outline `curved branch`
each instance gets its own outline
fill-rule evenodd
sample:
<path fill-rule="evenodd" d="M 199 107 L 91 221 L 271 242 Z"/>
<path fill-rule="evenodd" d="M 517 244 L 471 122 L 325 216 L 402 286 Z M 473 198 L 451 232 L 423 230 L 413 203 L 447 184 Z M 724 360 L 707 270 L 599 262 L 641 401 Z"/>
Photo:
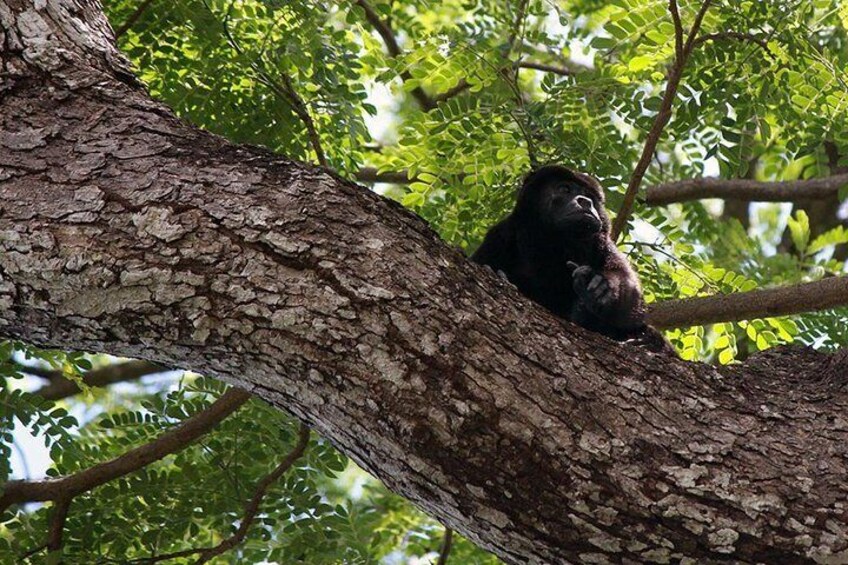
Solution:
<path fill-rule="evenodd" d="M 180 450 L 211 430 L 221 421 L 234 412 L 250 398 L 250 394 L 240 389 L 230 389 L 205 410 L 184 421 L 147 444 L 138 447 L 112 460 L 98 464 L 74 474 L 61 477 L 30 481 L 26 480 L 14 480 L 6 483 L 0 496 L 0 512 L 15 503 L 68 499 L 122 476 L 140 469 L 151 463 Z"/>
<path fill-rule="evenodd" d="M 660 329 L 695 326 L 722 322 L 746 320 L 795 314 L 826 309 L 848 305 L 848 277 L 830 277 L 818 281 L 781 287 L 733 294 L 691 298 L 650 304 L 648 317 L 651 324 Z"/>
<path fill-rule="evenodd" d="M 848 173 L 825 177 L 801 180 L 772 182 L 743 179 L 729 179 L 711 178 L 689 179 L 649 187 L 646 192 L 645 203 L 652 206 L 657 206 L 709 198 L 718 198 L 728 200 L 735 200 L 769 202 L 793 202 L 812 199 L 825 199 L 837 195 L 840 189 L 848 184 Z"/>
<path fill-rule="evenodd" d="M 512 64 L 512 69 L 529 69 L 556 74 L 562 76 L 572 76 L 577 73 L 573 70 L 565 67 L 547 64 L 538 62 L 522 60 Z M 467 80 L 463 78 L 453 87 L 433 97 L 434 101 L 438 103 L 452 98 L 469 89 L 471 85 Z M 503 67 L 498 71 L 502 73 L 509 69 L 509 67 Z"/>

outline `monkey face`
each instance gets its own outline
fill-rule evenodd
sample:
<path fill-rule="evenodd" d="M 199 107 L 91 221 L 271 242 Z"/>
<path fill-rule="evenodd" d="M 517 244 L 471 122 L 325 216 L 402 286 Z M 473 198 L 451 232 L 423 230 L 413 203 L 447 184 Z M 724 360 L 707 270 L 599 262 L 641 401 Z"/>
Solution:
<path fill-rule="evenodd" d="M 538 194 L 537 211 L 539 219 L 546 228 L 553 231 L 582 235 L 588 235 L 596 233 L 601 229 L 603 224 L 598 209 L 598 204 L 593 200 L 591 192 L 581 184 L 571 180 L 549 182 L 542 186 Z"/>

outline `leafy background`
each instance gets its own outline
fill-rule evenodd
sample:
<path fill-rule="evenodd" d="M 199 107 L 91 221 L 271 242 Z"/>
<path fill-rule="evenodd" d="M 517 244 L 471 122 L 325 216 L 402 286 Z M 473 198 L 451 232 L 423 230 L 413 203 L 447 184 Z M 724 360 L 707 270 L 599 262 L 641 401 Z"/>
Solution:
<path fill-rule="evenodd" d="M 237 142 L 263 145 L 299 160 L 320 161 L 349 178 L 402 181 L 369 183 L 374 189 L 419 213 L 450 243 L 472 251 L 490 225 L 509 212 L 518 180 L 532 165 L 555 161 L 594 174 L 607 189 L 608 209 L 614 214 L 657 112 L 674 51 L 674 29 L 666 1 L 517 0 L 373 0 L 368 6 L 391 30 L 401 52 L 392 55 L 359 1 L 213 0 L 106 0 L 105 8 L 125 52 L 152 93 L 186 119 Z M 768 180 L 804 179 L 848 171 L 847 1 L 721 1 L 712 4 L 674 104 L 674 112 L 647 172 L 646 185 L 706 176 Z M 63 558 L 68 564 L 125 562 L 216 543 L 235 532 L 252 489 L 296 443 L 296 421 L 253 399 L 191 448 L 75 498 L 66 527 Z M 811 280 L 844 273 L 848 236 L 839 199 L 826 206 L 779 204 L 734 205 L 713 199 L 651 208 L 639 201 L 620 246 L 638 269 L 649 301 L 734 292 Z M 206 408 L 226 389 L 221 383 L 192 374 L 172 371 L 50 402 L 34 392 L 43 382 L 33 374 L 48 367 L 78 381 L 85 371 L 121 361 L 106 356 L 41 350 L 7 341 L 0 348 L 0 478 L 69 474 L 119 455 Z M 442 527 L 390 493 L 314 434 L 305 456 L 270 490 L 244 543 L 216 560 L 235 563 L 435 563 L 443 536 Z M 676 330 L 667 334 L 683 358 L 727 365 L 775 344 L 796 342 L 830 350 L 848 343 L 847 309 Z M 44 544 L 50 505 L 29 505 L 0 514 L 0 560 L 15 564 Z M 461 538 L 453 541 L 451 563 L 496 563 L 496 559 Z M 684 25 L 690 25 L 701 3 L 685 1 L 679 6 Z"/>

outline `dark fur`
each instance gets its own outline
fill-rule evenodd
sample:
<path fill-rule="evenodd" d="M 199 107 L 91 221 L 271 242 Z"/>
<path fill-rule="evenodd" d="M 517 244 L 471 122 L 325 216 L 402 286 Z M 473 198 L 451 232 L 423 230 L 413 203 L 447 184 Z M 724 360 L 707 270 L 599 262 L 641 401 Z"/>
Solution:
<path fill-rule="evenodd" d="M 625 257 L 616 247 L 610 237 L 610 221 L 605 211 L 603 190 L 597 181 L 591 177 L 556 165 L 549 165 L 538 169 L 527 176 L 520 190 L 515 207 L 511 214 L 492 228 L 471 259 L 501 272 L 526 296 L 563 318 L 619 341 L 633 340 L 655 351 L 670 351 L 671 347 L 658 332 L 646 324 L 644 304 L 638 278 Z"/>

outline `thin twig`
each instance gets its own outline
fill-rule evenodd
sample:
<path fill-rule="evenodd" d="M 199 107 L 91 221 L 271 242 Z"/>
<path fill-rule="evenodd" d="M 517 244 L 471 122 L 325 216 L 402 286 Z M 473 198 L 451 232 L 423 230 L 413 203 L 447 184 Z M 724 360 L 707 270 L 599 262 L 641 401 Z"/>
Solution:
<path fill-rule="evenodd" d="M 106 366 L 88 371 L 82 375 L 82 380 L 85 385 L 98 387 L 120 382 L 135 380 L 144 376 L 164 372 L 170 370 L 162 366 L 151 362 L 138 360 L 111 364 Z M 23 366 L 20 370 L 25 373 L 32 374 L 48 379 L 49 383 L 34 392 L 40 396 L 50 400 L 59 400 L 79 393 L 81 390 L 77 382 L 66 377 L 58 370 L 33 370 Z"/>
<path fill-rule="evenodd" d="M 681 61 L 683 58 L 683 36 L 684 32 L 676 0 L 669 0 L 669 10 L 671 14 L 674 26 L 675 38 L 675 53 L 676 61 Z"/>
<path fill-rule="evenodd" d="M 649 132 L 640 158 L 632 175 L 625 193 L 622 205 L 615 218 L 612 229 L 612 236 L 615 240 L 621 234 L 629 219 L 640 187 L 657 145 L 664 129 L 672 116 L 672 107 L 685 66 L 692 50 L 703 19 L 712 1 L 704 0 L 702 5 L 694 20 L 686 42 L 679 51 L 669 71 L 665 90 L 659 111 Z M 676 0 L 670 0 L 669 6 L 674 19 L 677 9 Z M 676 53 L 679 34 L 675 33 Z"/>
<path fill-rule="evenodd" d="M 507 42 L 507 47 L 502 58 L 507 60 L 514 49 L 517 38 L 518 39 L 520 30 L 526 16 L 526 10 L 529 0 L 521 0 L 518 8 L 517 15 L 511 27 Z M 471 84 L 463 77 L 455 86 L 440 94 L 433 97 L 436 102 L 441 102 L 454 97 L 471 87 Z M 497 70 L 497 73 L 502 76 L 506 76 L 505 73 L 512 69 L 517 69 L 520 65 L 517 63 L 504 66 Z"/>
<path fill-rule="evenodd" d="M 20 556 L 19 561 L 22 563 L 26 561 L 33 556 L 38 553 L 47 548 L 47 543 L 44 543 L 28 551 Z"/>
<path fill-rule="evenodd" d="M 520 68 L 532 69 L 550 73 L 562 76 L 571 76 L 575 73 L 570 69 L 548 64 L 530 61 L 520 61 L 515 65 Z"/>
<path fill-rule="evenodd" d="M 774 56 L 770 49 L 766 40 L 752 34 L 728 31 L 729 32 L 723 32 L 707 34 L 699 37 L 694 41 L 694 46 L 698 46 L 709 41 L 732 40 L 754 43 L 762 48 L 772 59 Z"/>
<path fill-rule="evenodd" d="M 117 39 L 124 35 L 138 20 L 145 11 L 150 7 L 154 0 L 144 0 L 127 19 L 114 33 L 116 39 Z"/>
<path fill-rule="evenodd" d="M 530 61 L 519 61 L 511 65 L 515 68 L 519 68 L 532 69 L 559 75 L 562 76 L 571 76 L 575 74 L 573 70 L 568 68 Z M 441 102 L 457 96 L 471 87 L 471 85 L 467 80 L 463 78 L 453 87 L 433 97 L 436 102 Z M 501 74 L 507 68 L 505 67 L 499 70 Z"/>
<path fill-rule="evenodd" d="M 439 554 L 437 565 L 446 565 L 452 548 L 453 534 L 453 529 L 445 527 L 443 542 Z"/>
<path fill-rule="evenodd" d="M 13 504 L 27 502 L 55 500 L 72 497 L 140 469 L 153 462 L 181 450 L 216 426 L 221 421 L 234 412 L 250 398 L 250 394 L 239 389 L 230 389 L 207 408 L 159 436 L 155 440 L 131 450 L 116 458 L 93 466 L 77 473 L 60 477 L 32 481 L 18 480 L 6 482 L 0 500 L 0 512 Z"/>
<path fill-rule="evenodd" d="M 530 0 L 520 0 L 519 3 L 515 19 L 508 38 L 507 47 L 507 54 L 512 52 L 518 39 L 526 17 L 526 11 L 529 1 Z"/>
<path fill-rule="evenodd" d="M 57 498 L 54 502 L 50 519 L 47 546 L 48 552 L 55 552 L 60 550 L 62 546 L 64 528 L 72 497 Z"/>
<path fill-rule="evenodd" d="M 132 563 L 150 564 L 177 558 L 200 554 L 195 564 L 199 565 L 205 563 L 214 557 L 220 555 L 236 546 L 244 540 L 250 527 L 258 514 L 260 505 L 270 486 L 278 480 L 305 452 L 310 436 L 310 429 L 304 424 L 300 425 L 297 444 L 276 467 L 257 484 L 250 500 L 246 503 L 239 527 L 233 535 L 213 547 L 205 548 L 195 548 L 136 560 Z"/>
<path fill-rule="evenodd" d="M 249 62 L 250 66 L 257 74 L 255 78 L 285 100 L 304 125 L 307 131 L 307 136 L 318 161 L 321 166 L 329 167 L 321 144 L 319 135 L 308 107 L 304 101 L 299 95 L 293 85 L 289 76 L 284 73 L 280 73 L 283 82 L 281 83 L 273 78 L 258 62 L 254 60 Z M 229 27 L 229 13 L 221 23 L 222 29 L 229 44 L 238 55 L 246 58 L 246 53 L 233 35 Z M 205 7 L 212 15 L 218 17 L 206 0 L 203 0 Z"/>
<path fill-rule="evenodd" d="M 398 44 L 393 31 L 387 22 L 383 21 L 377 13 L 366 0 L 357 0 L 357 4 L 364 10 L 366 19 L 382 38 L 388 52 L 391 57 L 396 59 L 402 57 L 402 51 Z M 428 111 L 434 109 L 437 104 L 420 86 L 415 86 L 410 93 L 417 101 L 423 110 Z M 400 74 L 402 80 L 406 82 L 412 79 L 411 75 L 408 71 L 404 70 Z"/>

